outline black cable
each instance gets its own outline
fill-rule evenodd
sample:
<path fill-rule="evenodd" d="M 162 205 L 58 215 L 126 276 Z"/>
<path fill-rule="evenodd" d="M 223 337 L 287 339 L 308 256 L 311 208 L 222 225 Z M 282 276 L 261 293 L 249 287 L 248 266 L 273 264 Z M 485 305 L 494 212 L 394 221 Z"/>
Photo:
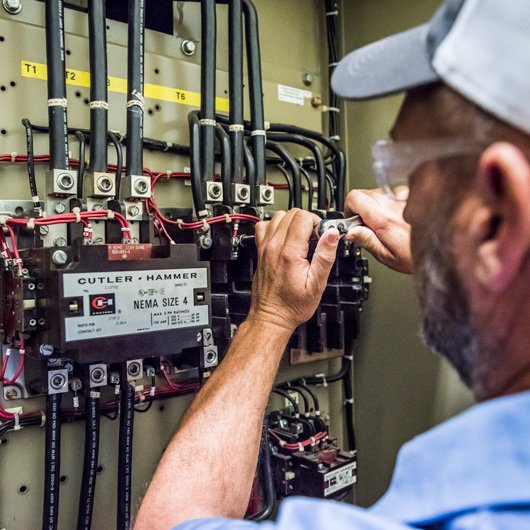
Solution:
<path fill-rule="evenodd" d="M 190 174 L 192 190 L 192 195 L 195 211 L 198 218 L 205 217 L 207 214 L 205 207 L 205 201 L 202 188 L 201 171 L 201 162 L 202 164 L 200 149 L 200 133 L 199 116 L 198 111 L 193 111 L 188 114 L 190 153 Z"/>
<path fill-rule="evenodd" d="M 246 179 L 247 183 L 250 187 L 250 205 L 255 207 L 257 203 L 256 196 L 256 166 L 254 156 L 245 141 L 244 146 L 244 163 L 246 175 Z"/>
<path fill-rule="evenodd" d="M 273 513 L 275 501 L 275 492 L 273 480 L 271 457 L 272 450 L 268 438 L 268 430 L 265 426 L 263 434 L 262 446 L 261 471 L 263 485 L 264 499 L 264 506 L 260 512 L 248 518 L 253 521 L 262 521 L 270 517 Z"/>
<path fill-rule="evenodd" d="M 145 11 L 144 0 L 129 0 L 128 11 L 128 46 L 127 113 L 127 126 L 126 172 L 127 176 L 136 175 L 143 175 L 143 122 L 144 114 L 143 110 L 144 98 L 144 45 Z"/>
<path fill-rule="evenodd" d="M 82 199 L 84 195 L 84 185 L 85 161 L 86 139 L 84 134 L 80 131 L 76 131 L 74 136 L 78 139 L 79 147 L 79 152 L 78 156 L 79 162 L 78 174 L 77 189 L 77 197 Z"/>
<path fill-rule="evenodd" d="M 335 197 L 336 197 L 335 190 L 335 184 L 330 173 L 331 172 L 326 171 L 326 181 L 327 187 L 329 190 L 329 202 L 328 209 L 332 209 L 335 204 L 336 206 Z"/>
<path fill-rule="evenodd" d="M 64 26 L 64 8 L 62 0 L 46 0 L 45 5 L 46 35 L 47 81 L 48 91 L 48 114 L 50 135 L 49 136 L 50 170 L 57 169 L 69 169 L 69 152 L 67 132 L 66 88 L 65 71 Z"/>
<path fill-rule="evenodd" d="M 46 399 L 45 451 L 43 519 L 42 526 L 43 530 L 56 530 L 58 526 L 59 505 L 60 467 L 60 439 L 61 435 L 60 424 L 60 412 L 61 394 L 47 394 Z"/>
<path fill-rule="evenodd" d="M 300 395 L 304 404 L 304 411 L 307 416 L 310 412 L 310 406 L 309 401 L 306 394 L 304 392 L 300 386 L 292 385 L 288 383 L 287 383 L 284 388 L 282 385 L 279 385 L 280 389 L 287 391 L 285 392 L 291 391 L 295 392 L 299 395 Z"/>
<path fill-rule="evenodd" d="M 91 102 L 90 117 L 91 142 L 90 147 L 90 167 L 92 172 L 106 172 L 108 164 L 107 143 L 108 115 L 107 72 L 106 12 L 105 0 L 89 0 L 88 5 L 89 39 L 90 73 L 90 98 Z"/>
<path fill-rule="evenodd" d="M 136 407 L 134 409 L 136 413 L 144 413 L 148 412 L 151 408 L 153 404 L 154 400 L 152 399 L 150 399 L 147 404 L 144 408 Z"/>
<path fill-rule="evenodd" d="M 314 195 L 314 190 L 313 183 L 309 174 L 307 170 L 302 166 L 300 166 L 300 171 L 302 176 L 303 175 L 307 183 L 308 187 L 308 211 L 312 211 L 313 207 Z"/>
<path fill-rule="evenodd" d="M 135 394 L 133 385 L 127 381 L 126 369 L 123 369 L 121 379 L 119 433 L 118 481 L 117 512 L 117 530 L 129 530 L 131 522 L 132 494 L 132 461 Z"/>
<path fill-rule="evenodd" d="M 216 71 L 216 0 L 201 0 L 201 83 L 200 134 L 201 172 L 202 181 L 214 181 L 215 169 L 215 131 Z"/>
<path fill-rule="evenodd" d="M 229 132 L 231 144 L 232 160 L 232 181 L 236 183 L 243 183 L 244 156 L 244 130 L 240 130 L 244 119 L 244 93 L 243 70 L 243 25 L 241 0 L 230 0 L 229 5 L 229 74 L 230 124 L 232 128 Z"/>
<path fill-rule="evenodd" d="M 231 195 L 232 169 L 231 148 L 230 139 L 221 124 L 216 124 L 216 136 L 220 145 L 221 151 L 221 174 L 223 190 L 223 204 L 231 206 L 233 202 Z"/>
<path fill-rule="evenodd" d="M 263 85 L 261 67 L 261 58 L 259 36 L 259 27 L 257 11 L 251 0 L 243 0 L 243 6 L 247 55 L 249 95 L 251 113 L 252 141 L 252 148 L 256 166 L 256 185 L 262 185 L 266 184 L 266 170 L 265 147 L 266 143 L 264 110 L 263 99 Z"/>
<path fill-rule="evenodd" d="M 315 162 L 318 186 L 317 197 L 317 208 L 320 210 L 326 210 L 325 176 L 326 169 L 325 166 L 324 158 L 320 149 L 314 142 L 300 135 L 296 135 L 278 132 L 276 133 L 268 133 L 268 139 L 277 142 L 285 142 L 299 145 L 309 150 L 312 154 Z"/>
<path fill-rule="evenodd" d="M 33 131 L 31 122 L 26 118 L 21 120 L 25 128 L 27 151 L 27 158 L 28 174 L 29 186 L 34 208 L 36 211 L 40 211 L 40 202 L 38 198 L 38 192 L 35 173 L 34 152 Z"/>
<path fill-rule="evenodd" d="M 295 416 L 299 416 L 299 409 L 298 405 L 292 396 L 287 393 L 286 391 L 276 387 L 272 388 L 272 392 L 277 394 L 283 397 L 291 403 Z"/>
<path fill-rule="evenodd" d="M 79 502 L 77 524 L 77 530 L 90 530 L 91 526 L 96 484 L 98 461 L 100 429 L 100 401 L 99 392 L 92 393 L 88 390 L 85 402 L 85 431 L 84 452 L 83 469 Z"/>
<path fill-rule="evenodd" d="M 118 200 L 120 199 L 121 182 L 122 177 L 123 161 L 123 153 L 122 146 L 116 136 L 112 131 L 108 131 L 108 137 L 111 142 L 114 146 L 116 151 L 116 165 L 117 167 L 115 179 L 116 179 L 115 192 L 115 199 Z"/>
<path fill-rule="evenodd" d="M 328 148 L 333 154 L 335 158 L 335 163 L 337 167 L 335 201 L 337 206 L 337 210 L 342 211 L 344 203 L 345 184 L 346 174 L 346 161 L 344 153 L 335 142 L 321 133 L 292 125 L 276 123 L 270 123 L 269 132 L 282 132 L 304 136 L 320 143 Z"/>
<path fill-rule="evenodd" d="M 284 161 L 292 176 L 293 186 L 293 204 L 295 208 L 302 208 L 302 197 L 301 178 L 300 169 L 295 158 L 281 145 L 271 141 L 266 141 L 266 148 L 276 154 Z"/>
<path fill-rule="evenodd" d="M 285 178 L 288 188 L 288 209 L 291 209 L 293 206 L 293 185 L 292 178 L 288 171 L 285 169 L 283 165 L 279 164 L 275 167 L 282 173 Z"/>
<path fill-rule="evenodd" d="M 320 411 L 319 402 L 315 392 L 302 382 L 300 382 L 296 384 L 305 391 L 306 391 L 313 401 L 314 407 L 315 412 L 319 413 Z"/>

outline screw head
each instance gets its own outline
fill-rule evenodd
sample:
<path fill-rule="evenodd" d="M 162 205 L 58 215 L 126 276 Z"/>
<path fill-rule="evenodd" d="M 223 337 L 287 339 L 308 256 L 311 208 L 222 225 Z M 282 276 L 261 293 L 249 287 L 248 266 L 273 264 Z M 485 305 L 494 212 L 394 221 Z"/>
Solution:
<path fill-rule="evenodd" d="M 209 194 L 212 199 L 217 199 L 221 197 L 222 193 L 222 189 L 220 185 L 216 184 L 213 185 L 209 187 Z"/>
<path fill-rule="evenodd" d="M 28 290 L 30 291 L 34 291 L 36 289 L 36 285 L 33 283 L 29 283 L 27 286 Z"/>
<path fill-rule="evenodd" d="M 3 6 L 6 11 L 10 14 L 19 14 L 22 9 L 22 5 L 20 0 L 3 0 Z"/>
<path fill-rule="evenodd" d="M 181 50 L 184 55 L 188 56 L 192 56 L 195 54 L 196 50 L 196 45 L 194 41 L 190 40 L 183 40 L 181 44 Z"/>
<path fill-rule="evenodd" d="M 49 226 L 45 225 L 41 226 L 40 225 L 39 231 L 42 236 L 44 236 L 48 234 L 49 232 Z"/>
<path fill-rule="evenodd" d="M 63 237 L 59 237 L 54 240 L 54 246 L 61 247 L 65 247 L 67 244 L 67 242 L 65 238 Z"/>
<path fill-rule="evenodd" d="M 18 398 L 19 398 L 19 394 L 17 390 L 13 388 L 8 390 L 5 393 L 5 399 L 8 400 L 14 400 Z"/>
<path fill-rule="evenodd" d="M 46 344 L 41 344 L 39 350 L 41 354 L 42 355 L 46 356 L 50 356 L 53 354 L 54 348 L 52 345 Z"/>
<path fill-rule="evenodd" d="M 127 211 L 130 216 L 135 217 L 140 214 L 140 208 L 139 210 L 138 206 L 133 205 L 129 207 Z"/>
<path fill-rule="evenodd" d="M 68 191 L 72 189 L 74 185 L 74 181 L 73 176 L 67 173 L 62 173 L 58 175 L 57 180 L 57 184 L 59 188 L 65 191 Z"/>
<path fill-rule="evenodd" d="M 302 76 L 302 81 L 304 85 L 309 87 L 310 86 L 313 84 L 314 80 L 314 75 L 308 72 L 305 72 Z"/>
<path fill-rule="evenodd" d="M 56 250 L 52 255 L 52 260 L 54 264 L 59 265 L 65 265 L 68 261 L 68 256 L 66 252 L 62 250 Z"/>
<path fill-rule="evenodd" d="M 92 370 L 90 376 L 92 382 L 96 383 L 100 383 L 104 381 L 105 377 L 105 372 L 99 367 Z"/>
<path fill-rule="evenodd" d="M 66 377 L 62 374 L 56 374 L 51 377 L 50 382 L 50 386 L 55 390 L 59 390 L 64 386 L 66 382 Z"/>
<path fill-rule="evenodd" d="M 138 179 L 134 184 L 134 189 L 137 193 L 142 194 L 144 194 L 148 192 L 149 188 L 147 183 L 146 180 L 142 179 Z"/>
<path fill-rule="evenodd" d="M 103 176 L 98 179 L 97 184 L 98 189 L 102 192 L 106 193 L 110 192 L 113 188 L 113 184 L 112 180 L 108 177 L 107 176 Z"/>
<path fill-rule="evenodd" d="M 66 212 L 66 206 L 63 202 L 59 202 L 55 204 L 54 209 L 57 214 L 61 214 Z"/>
<path fill-rule="evenodd" d="M 238 189 L 238 194 L 237 192 L 238 199 L 243 201 L 247 200 L 247 199 L 249 195 L 249 191 L 247 187 L 242 187 Z"/>
<path fill-rule="evenodd" d="M 30 319 L 28 322 L 29 326 L 33 327 L 36 326 L 37 322 L 37 320 L 35 319 Z"/>
<path fill-rule="evenodd" d="M 199 238 L 199 243 L 202 249 L 209 249 L 213 246 L 213 242 L 212 238 L 208 235 L 204 235 Z"/>
<path fill-rule="evenodd" d="M 263 198 L 267 201 L 271 200 L 272 196 L 272 192 L 273 193 L 271 188 L 264 188 L 262 194 Z"/>

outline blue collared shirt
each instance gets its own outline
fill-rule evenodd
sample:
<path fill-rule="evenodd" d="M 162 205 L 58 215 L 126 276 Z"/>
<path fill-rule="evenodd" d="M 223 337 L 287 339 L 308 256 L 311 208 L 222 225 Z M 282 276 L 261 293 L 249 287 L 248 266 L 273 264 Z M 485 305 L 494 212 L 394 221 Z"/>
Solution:
<path fill-rule="evenodd" d="M 390 488 L 380 501 L 367 510 L 335 502 L 302 498 L 292 498 L 283 502 L 276 522 L 257 523 L 222 519 L 206 519 L 191 521 L 178 526 L 176 530 L 407 530 L 414 528 L 432 530 L 530 530 L 530 391 L 518 394 L 495 399 L 480 404 L 407 443 L 400 451 Z"/>

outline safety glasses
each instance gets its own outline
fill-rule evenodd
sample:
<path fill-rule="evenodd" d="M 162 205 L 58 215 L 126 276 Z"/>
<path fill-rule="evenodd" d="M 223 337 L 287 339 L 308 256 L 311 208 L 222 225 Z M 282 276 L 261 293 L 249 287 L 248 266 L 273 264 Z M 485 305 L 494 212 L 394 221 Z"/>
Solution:
<path fill-rule="evenodd" d="M 465 138 L 441 138 L 429 140 L 403 141 L 381 140 L 372 145 L 372 153 L 374 172 L 379 187 L 390 197 L 396 200 L 405 201 L 408 195 L 406 191 L 410 175 L 426 162 L 465 155 L 480 154 L 488 144 Z"/>

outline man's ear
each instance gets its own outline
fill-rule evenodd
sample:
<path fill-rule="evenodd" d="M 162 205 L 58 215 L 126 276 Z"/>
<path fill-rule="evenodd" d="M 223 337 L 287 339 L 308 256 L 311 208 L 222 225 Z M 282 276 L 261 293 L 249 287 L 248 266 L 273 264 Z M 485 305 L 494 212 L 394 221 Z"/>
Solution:
<path fill-rule="evenodd" d="M 530 247 L 530 166 L 528 160 L 521 150 L 509 143 L 501 142 L 492 145 L 482 154 L 479 164 L 476 191 L 480 205 L 470 223 L 469 228 L 474 234 L 476 254 L 475 276 L 485 288 L 498 292 L 507 287 L 523 266 Z"/>

